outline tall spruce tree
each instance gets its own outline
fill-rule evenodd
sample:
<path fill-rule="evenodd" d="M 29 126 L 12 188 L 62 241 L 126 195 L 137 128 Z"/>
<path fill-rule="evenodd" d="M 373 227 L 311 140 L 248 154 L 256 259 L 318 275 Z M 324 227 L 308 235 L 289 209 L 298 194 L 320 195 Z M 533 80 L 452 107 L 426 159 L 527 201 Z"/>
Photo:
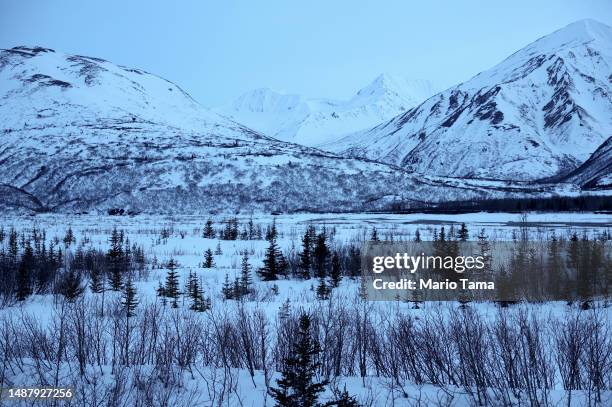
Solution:
<path fill-rule="evenodd" d="M 251 275 L 251 268 L 249 262 L 248 252 L 245 250 L 243 254 L 241 268 L 240 286 L 241 296 L 249 295 L 252 291 L 252 287 L 253 283 Z"/>
<path fill-rule="evenodd" d="M 124 286 L 122 296 L 122 304 L 126 311 L 126 315 L 128 318 L 134 316 L 134 312 L 139 302 L 137 298 L 137 293 L 135 288 L 133 284 L 131 276 L 128 276 L 126 283 Z"/>
<path fill-rule="evenodd" d="M 84 293 L 85 288 L 82 283 L 82 277 L 80 272 L 71 269 L 70 271 L 64 272 L 60 278 L 57 283 L 56 290 L 59 294 L 63 295 L 68 302 L 73 302 Z"/>
<path fill-rule="evenodd" d="M 212 268 L 214 265 L 214 258 L 212 250 L 209 248 L 205 251 L 204 256 L 204 260 L 202 264 L 203 269 L 204 268 Z"/>
<path fill-rule="evenodd" d="M 106 255 L 109 269 L 109 282 L 111 290 L 116 291 L 120 291 L 123 283 L 123 273 L 125 265 L 123 255 L 123 232 L 119 232 L 115 227 L 111 233 L 110 242 L 110 247 Z"/>
<path fill-rule="evenodd" d="M 164 289 L 164 295 L 172 300 L 171 304 L 173 308 L 178 308 L 178 299 L 180 294 L 179 289 L 178 273 L 176 271 L 178 265 L 174 259 L 171 257 L 166 266 L 167 270 L 168 270 Z"/>
<path fill-rule="evenodd" d="M 315 276 L 320 279 L 327 277 L 327 271 L 329 256 L 330 253 L 326 243 L 326 235 L 322 231 L 317 237 L 316 245 L 313 254 L 314 260 Z"/>
<path fill-rule="evenodd" d="M 324 389 L 328 382 L 324 381 L 319 382 L 315 381 L 317 371 L 320 365 L 317 357 L 320 351 L 318 343 L 312 338 L 310 330 L 311 321 L 308 315 L 304 314 L 300 316 L 297 336 L 291 347 L 291 351 L 285 360 L 281 378 L 277 380 L 277 387 L 270 388 L 270 393 L 276 402 L 276 407 L 312 407 L 319 406 L 318 399 L 319 395 Z"/>
<path fill-rule="evenodd" d="M 277 280 L 279 275 L 284 275 L 286 272 L 287 264 L 282 253 L 279 248 L 276 242 L 276 232 L 270 233 L 271 239 L 269 239 L 269 245 L 264 256 L 263 265 L 258 271 L 258 273 L 263 281 L 270 281 Z"/>
<path fill-rule="evenodd" d="M 301 253 L 299 253 L 299 264 L 298 268 L 299 270 L 299 277 L 303 279 L 309 279 L 311 275 L 312 261 L 312 255 L 311 250 L 312 244 L 311 239 L 310 228 L 307 228 L 302 239 L 303 248 Z"/>
<path fill-rule="evenodd" d="M 31 274 L 34 263 L 34 259 L 32 247 L 28 242 L 25 246 L 24 252 L 18 267 L 16 279 L 17 279 L 16 299 L 19 301 L 24 301 L 32 292 Z M 15 235 L 15 243 L 16 241 L 16 233 Z M 9 246 L 9 251 L 12 250 Z"/>
<path fill-rule="evenodd" d="M 203 238 L 214 239 L 216 234 L 213 225 L 213 220 L 209 218 L 206 222 L 203 232 Z"/>
<path fill-rule="evenodd" d="M 331 270 L 330 274 L 331 284 L 333 288 L 337 288 L 339 285 L 342 278 L 341 269 L 341 264 L 340 257 L 337 251 L 334 251 L 333 254 L 331 264 Z"/>

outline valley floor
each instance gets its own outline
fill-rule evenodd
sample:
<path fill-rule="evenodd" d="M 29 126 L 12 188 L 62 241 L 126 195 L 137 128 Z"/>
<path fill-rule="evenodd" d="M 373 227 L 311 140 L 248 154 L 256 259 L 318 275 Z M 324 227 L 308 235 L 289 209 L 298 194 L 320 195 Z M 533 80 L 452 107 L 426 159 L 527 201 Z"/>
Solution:
<path fill-rule="evenodd" d="M 333 325 L 341 322 L 349 325 L 328 327 L 329 333 L 319 326 L 324 351 L 332 355 L 334 346 L 352 355 L 343 357 L 342 366 L 325 365 L 322 370 L 337 371 L 320 401 L 334 400 L 333 391 L 345 389 L 366 406 L 471 405 L 484 396 L 469 385 L 452 384 L 455 374 L 449 372 L 450 384 L 437 373 L 414 382 L 422 370 L 410 370 L 407 350 L 396 346 L 410 346 L 410 337 L 389 339 L 379 332 L 372 333 L 381 343 L 372 343 L 364 378 L 359 375 L 358 348 L 344 348 L 332 338 L 359 335 L 353 321 L 363 321 L 360 307 L 371 315 L 373 329 L 389 332 L 408 321 L 416 327 L 437 321 L 449 328 L 466 316 L 458 315 L 456 303 L 371 302 L 360 300 L 360 279 L 344 276 L 327 301 L 317 298 L 317 279 L 282 278 L 275 281 L 261 281 L 254 271 L 261 267 L 269 244 L 264 238 L 254 240 L 203 238 L 207 216 L 130 216 L 62 215 L 14 216 L 0 214 L 0 225 L 6 233 L 14 228 L 20 236 L 36 229 L 61 245 L 69 227 L 75 240 L 64 249 L 67 260 L 74 256 L 79 246 L 108 252 L 113 229 L 122 230 L 129 243 L 143 248 L 147 266 L 134 278 L 137 301 L 133 327 L 124 328 L 119 313 L 120 292 L 93 293 L 86 287 L 81 307 L 64 304 L 60 296 L 49 293 L 35 294 L 20 302 L 8 302 L 0 312 L 0 351 L 6 354 L 0 373 L 3 386 L 51 384 L 65 378 L 81 394 L 72 405 L 196 405 L 258 406 L 275 404 L 265 390 L 279 378 L 277 352 L 283 352 L 280 336 L 285 317 L 307 311 Z M 340 247 L 368 240 L 375 229 L 380 239 L 413 240 L 417 229 L 423 240 L 431 240 L 435 230 L 466 225 L 472 239 L 483 229 L 491 240 L 511 240 L 519 229 L 527 230 L 531 239 L 545 239 L 552 234 L 569 237 L 573 232 L 590 236 L 612 232 L 612 217 L 600 213 L 534 213 L 524 216 L 502 213 L 478 213 L 461 215 L 321 214 L 237 216 L 239 232 L 251 221 L 264 232 L 274 222 L 278 232 L 277 243 L 287 258 L 296 258 L 301 248 L 303 234 L 310 224 L 330 235 L 329 247 Z M 576 304 L 555 303 L 519 304 L 505 311 L 492 303 L 469 304 L 474 316 L 462 322 L 493 332 L 503 315 L 542 334 L 543 365 L 551 368 L 547 392 L 537 385 L 529 385 L 523 390 L 502 392 L 489 389 L 485 405 L 525 405 L 541 399 L 550 405 L 567 404 L 569 395 L 561 366 L 555 356 L 554 327 L 590 313 L 604 331 L 610 333 L 612 313 L 606 303 L 596 303 L 592 310 L 581 312 Z M 200 313 L 189 310 L 191 300 L 183 295 L 175 309 L 161 303 L 157 288 L 167 280 L 167 263 L 171 258 L 176 262 L 180 287 L 185 286 L 190 273 L 196 273 L 211 310 Z M 240 327 L 240 321 L 250 321 L 252 337 L 271 341 L 255 353 L 264 361 L 248 364 L 241 355 L 217 356 L 206 352 L 231 347 L 242 350 L 242 344 L 218 342 L 227 334 L 200 332 L 198 328 L 221 329 L 217 324 Z M 612 401 L 610 359 L 599 383 L 599 397 L 587 370 L 581 373 L 584 386 L 576 386 L 571 394 L 571 405 L 605 405 Z M 65 349 L 55 347 L 64 324 L 78 324 L 78 312 L 87 317 L 87 327 L 97 319 L 105 326 L 96 328 L 103 346 L 68 337 Z M 255 286 L 251 295 L 240 301 L 223 298 L 224 282 L 240 277 L 242 255 L 246 251 Z M 162 351 L 153 359 L 127 344 L 125 360 L 121 356 L 121 340 L 113 336 L 126 335 L 137 344 L 160 334 L 173 345 L 158 343 L 155 348 L 177 345 L 166 364 L 159 360 Z M 44 342 L 34 354 L 25 342 L 11 346 L 9 327 Z M 177 333 L 157 332 L 142 324 L 156 322 L 145 315 L 153 310 L 158 313 L 160 327 L 171 328 L 173 320 Z M 211 217 L 217 236 L 232 215 Z M 81 345 L 92 353 L 82 365 L 75 360 Z M 212 268 L 203 268 L 204 253 L 209 248 L 214 254 Z M 194 357 L 180 353 L 191 346 L 182 342 L 192 340 L 199 349 Z M 46 351 L 51 355 L 65 352 L 64 358 L 45 360 Z M 267 362 L 262 348 L 274 355 Z M 256 325 L 259 317 L 266 321 L 263 328 Z M 92 355 L 96 352 L 104 353 L 97 362 Z M 404 373 L 394 375 L 393 366 Z M 346 313 L 346 320 L 333 315 Z M 7 237 L 0 244 L 6 249 Z M 141 398 L 148 392 L 152 399 Z"/>

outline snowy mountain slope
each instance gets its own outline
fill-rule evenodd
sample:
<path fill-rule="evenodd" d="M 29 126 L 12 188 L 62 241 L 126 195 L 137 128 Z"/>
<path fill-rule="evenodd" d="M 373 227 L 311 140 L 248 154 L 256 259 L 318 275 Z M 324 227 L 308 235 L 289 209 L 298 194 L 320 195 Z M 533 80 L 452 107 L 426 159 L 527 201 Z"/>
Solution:
<path fill-rule="evenodd" d="M 389 165 L 348 158 L 267 137 L 203 108 L 173 83 L 139 70 L 121 67 L 100 59 L 62 54 L 49 49 L 18 47 L 0 52 L 0 207 L 41 212 L 47 211 L 68 212 L 120 208 L 151 213 L 190 213 L 244 211 L 293 211 L 297 210 L 340 211 L 388 208 L 401 203 L 403 207 L 445 199 L 466 199 L 555 193 L 557 187 L 468 182 L 441 178 L 417 179 L 405 171 Z"/>
<path fill-rule="evenodd" d="M 575 183 L 580 185 L 585 189 L 612 189 L 612 137 L 609 137 L 589 158 L 589 159 L 576 169 L 562 178 L 563 181 Z"/>
<path fill-rule="evenodd" d="M 217 109 L 218 112 L 265 134 L 279 139 L 309 146 L 315 146 L 340 137 L 341 135 L 368 128 L 381 121 L 386 120 L 415 106 L 436 92 L 430 82 L 422 80 L 409 81 L 401 77 L 382 74 L 366 87 L 360 90 L 348 101 L 342 101 L 323 99 L 309 99 L 298 95 L 284 94 L 267 89 L 258 89 L 244 94 L 230 105 Z"/>
<path fill-rule="evenodd" d="M 371 129 L 349 135 L 336 142 L 324 145 L 323 149 L 400 165 L 407 169 L 431 175 L 518 180 L 533 180 L 571 171 L 583 163 L 612 132 L 612 28 L 591 20 L 579 21 L 538 40 L 515 53 L 493 68 L 479 74 L 468 81 L 433 96 L 417 107 Z"/>

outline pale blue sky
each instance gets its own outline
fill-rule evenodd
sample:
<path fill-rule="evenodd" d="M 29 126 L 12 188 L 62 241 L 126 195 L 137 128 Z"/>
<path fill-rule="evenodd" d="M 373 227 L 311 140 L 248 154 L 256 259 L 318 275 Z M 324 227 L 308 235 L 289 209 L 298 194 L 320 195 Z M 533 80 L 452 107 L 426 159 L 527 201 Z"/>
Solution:
<path fill-rule="evenodd" d="M 463 81 L 500 61 L 511 53 L 540 37 L 579 19 L 592 18 L 612 26 L 612 2 L 608 0 L 544 1 L 524 0 L 500 1 L 358 1 L 221 0 L 215 1 L 100 0 L 96 1 L 0 0 L 0 48 L 21 45 L 40 45 L 67 52 L 101 57 L 119 64 L 141 68 L 176 82 L 204 105 L 211 106 L 222 104 L 253 88 L 264 87 L 312 96 L 347 98 L 383 71 L 409 77 L 430 79 L 444 87 Z"/>

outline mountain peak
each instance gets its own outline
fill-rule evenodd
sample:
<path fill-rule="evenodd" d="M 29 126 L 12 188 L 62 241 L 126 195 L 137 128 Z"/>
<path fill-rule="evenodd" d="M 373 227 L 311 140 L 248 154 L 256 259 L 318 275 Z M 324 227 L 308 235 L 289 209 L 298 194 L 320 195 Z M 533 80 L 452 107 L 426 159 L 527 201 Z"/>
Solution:
<path fill-rule="evenodd" d="M 561 48 L 571 48 L 594 42 L 599 46 L 609 49 L 612 42 L 612 27 L 592 19 L 582 19 L 574 22 L 560 29 L 540 38 L 525 48 L 527 50 L 542 53 L 552 52 Z"/>
<path fill-rule="evenodd" d="M 566 173 L 584 162 L 609 135 L 612 128 L 611 78 L 612 56 L 612 28 L 593 20 L 580 20 L 537 40 L 516 52 L 500 63 L 463 83 L 450 88 L 391 120 L 365 131 L 349 135 L 335 143 L 325 146 L 329 150 L 402 166 L 412 171 L 440 176 L 453 176 L 519 180 L 532 180 Z M 386 84 L 387 76 L 380 76 L 370 87 Z"/>
<path fill-rule="evenodd" d="M 351 103 L 361 102 L 364 99 L 379 99 L 389 97 L 397 98 L 398 97 L 405 101 L 406 105 L 412 106 L 424 100 L 434 94 L 436 91 L 433 84 L 429 81 L 420 79 L 410 80 L 399 75 L 390 74 L 385 72 L 377 76 L 369 85 L 359 90 L 351 100 Z"/>
<path fill-rule="evenodd" d="M 568 31 L 574 34 L 578 33 L 582 33 L 593 38 L 599 36 L 608 36 L 612 35 L 612 27 L 593 19 L 588 18 L 586 19 L 578 20 L 558 30 L 551 34 L 552 36 L 556 33 Z"/>

